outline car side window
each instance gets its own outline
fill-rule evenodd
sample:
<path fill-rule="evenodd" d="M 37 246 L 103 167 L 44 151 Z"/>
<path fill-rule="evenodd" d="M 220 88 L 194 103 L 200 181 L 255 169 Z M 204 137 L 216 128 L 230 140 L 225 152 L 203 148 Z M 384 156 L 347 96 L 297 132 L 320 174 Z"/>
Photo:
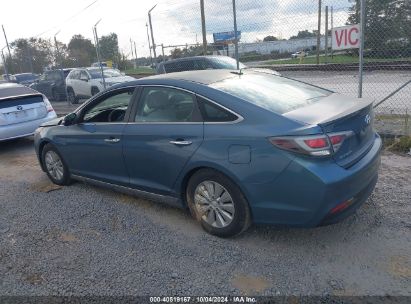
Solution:
<path fill-rule="evenodd" d="M 127 88 L 108 93 L 100 98 L 96 104 L 94 104 L 84 112 L 82 121 L 87 123 L 92 122 L 109 123 L 120 122 L 124 122 L 126 112 L 129 106 L 134 92 L 134 88 Z"/>
<path fill-rule="evenodd" d="M 89 78 L 88 74 L 84 71 L 81 71 L 80 75 L 80 79 L 83 79 L 81 80 L 85 79 L 89 79 Z"/>
<path fill-rule="evenodd" d="M 196 113 L 195 115 L 196 105 L 195 96 L 190 93 L 176 89 L 163 87 L 145 87 L 138 103 L 135 119 L 136 122 L 189 122 L 196 121 Z"/>
<path fill-rule="evenodd" d="M 230 122 L 238 120 L 238 116 L 223 108 L 201 97 L 197 96 L 197 100 L 203 117 L 204 122 Z"/>

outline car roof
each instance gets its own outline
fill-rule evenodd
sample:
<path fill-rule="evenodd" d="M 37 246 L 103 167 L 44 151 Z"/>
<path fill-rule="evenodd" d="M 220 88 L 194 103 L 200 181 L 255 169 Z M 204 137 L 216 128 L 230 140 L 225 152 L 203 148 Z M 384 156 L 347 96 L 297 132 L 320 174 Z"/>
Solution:
<path fill-rule="evenodd" d="M 40 94 L 40 93 L 26 86 L 14 83 L 4 83 L 0 84 L 0 99 L 1 99 L 23 95 L 36 94 Z"/>
<path fill-rule="evenodd" d="M 18 74 L 14 74 L 14 76 L 18 76 L 31 75 L 36 75 L 33 73 L 20 73 Z"/>
<path fill-rule="evenodd" d="M 215 69 L 213 70 L 199 70 L 178 72 L 165 74 L 161 74 L 153 76 L 146 77 L 141 79 L 140 81 L 155 80 L 177 80 L 193 82 L 206 85 L 224 80 L 224 79 L 231 78 L 238 76 L 238 71 L 234 70 Z"/>
<path fill-rule="evenodd" d="M 175 62 L 186 61 L 194 60 L 199 59 L 211 59 L 228 58 L 226 57 L 230 58 L 232 57 L 224 56 L 217 56 L 211 55 L 213 56 L 198 56 L 186 57 L 173 59 L 163 62 L 159 63 L 162 64 L 166 64 Z"/>

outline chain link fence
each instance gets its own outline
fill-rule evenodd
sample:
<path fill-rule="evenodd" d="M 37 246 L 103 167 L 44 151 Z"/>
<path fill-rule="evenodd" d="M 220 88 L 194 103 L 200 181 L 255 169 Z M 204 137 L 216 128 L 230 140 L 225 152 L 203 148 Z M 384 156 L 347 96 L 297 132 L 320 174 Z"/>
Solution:
<path fill-rule="evenodd" d="M 350 24 L 358 24 L 361 20 L 361 1 L 365 1 L 365 29 L 362 97 L 375 99 L 376 113 L 383 117 L 388 117 L 407 121 L 411 108 L 411 0 L 310 0 L 306 1 L 292 0 L 283 1 L 277 0 L 235 0 L 235 11 L 237 26 L 238 56 L 240 62 L 248 66 L 273 69 L 286 76 L 297 79 L 354 97 L 359 95 L 360 74 L 359 69 L 359 49 L 335 50 L 332 39 L 333 29 Z M 234 0 L 159 0 L 158 4 L 150 11 L 151 19 L 147 18 L 147 25 L 138 29 L 139 40 L 144 42 L 147 55 L 137 57 L 135 42 L 131 46 L 131 54 L 122 54 L 118 60 L 119 66 L 126 70 L 131 66 L 151 65 L 158 67 L 173 59 L 192 57 L 204 55 L 227 56 L 233 58 L 231 62 L 223 61 L 218 63 L 220 67 L 236 67 L 235 61 L 236 55 L 234 25 Z M 55 65 L 65 67 L 83 66 L 85 61 L 96 60 L 92 42 L 90 42 L 91 49 L 86 53 L 79 54 L 77 61 L 70 61 L 71 54 L 64 45 L 60 46 L 60 56 L 66 55 L 66 61 L 56 59 Z M 14 70 L 33 70 L 43 63 L 31 60 L 30 46 L 20 47 L 24 52 L 15 63 Z M 203 61 L 186 61 L 180 63 L 181 69 L 204 69 L 216 67 Z M 48 58 L 45 62 L 53 61 L 50 57 L 58 58 L 56 51 L 46 52 L 36 58 Z M 113 31 L 120 25 L 126 22 L 119 17 L 113 17 Z M 53 40 L 42 39 L 28 43 L 48 44 L 54 45 Z"/>
<path fill-rule="evenodd" d="M 350 24 L 360 23 L 361 9 L 360 0 L 270 1 L 236 0 L 236 14 L 238 34 L 238 46 L 239 60 L 246 65 L 262 67 L 277 70 L 283 75 L 298 79 L 355 97 L 359 95 L 359 49 L 343 50 L 333 50 L 331 35 L 332 29 Z M 408 0 L 365 0 L 365 31 L 362 97 L 375 99 L 377 114 L 404 116 L 411 112 L 411 4 Z M 164 2 L 153 12 L 154 34 L 160 45 L 180 45 L 173 48 L 168 47 L 160 61 L 185 57 L 203 55 L 201 13 L 201 1 Z M 208 0 L 204 2 L 205 24 L 208 55 L 224 55 L 235 58 L 233 7 L 233 0 Z M 167 27 L 171 32 L 179 33 L 178 38 L 157 29 Z M 223 40 L 217 38 L 231 35 L 231 39 Z"/>

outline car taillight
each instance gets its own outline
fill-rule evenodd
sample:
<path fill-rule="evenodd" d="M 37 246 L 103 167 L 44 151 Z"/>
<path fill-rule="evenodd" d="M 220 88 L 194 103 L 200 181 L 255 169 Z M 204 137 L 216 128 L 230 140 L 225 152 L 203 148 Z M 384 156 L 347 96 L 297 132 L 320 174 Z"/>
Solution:
<path fill-rule="evenodd" d="M 270 142 L 277 147 L 286 150 L 300 153 L 315 156 L 327 156 L 332 154 L 336 152 L 341 146 L 346 138 L 353 134 L 352 130 L 347 132 L 331 133 L 326 135 L 322 134 L 306 136 L 291 136 L 275 137 L 269 138 Z"/>
<path fill-rule="evenodd" d="M 47 112 L 54 112 L 54 110 L 50 102 L 46 96 L 44 94 L 43 96 L 43 100 L 46 106 Z"/>

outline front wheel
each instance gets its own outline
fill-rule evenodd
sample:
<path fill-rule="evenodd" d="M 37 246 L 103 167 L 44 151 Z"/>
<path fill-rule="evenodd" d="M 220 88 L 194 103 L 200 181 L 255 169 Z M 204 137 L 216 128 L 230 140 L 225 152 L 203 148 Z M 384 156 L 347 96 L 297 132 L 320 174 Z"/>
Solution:
<path fill-rule="evenodd" d="M 42 161 L 45 169 L 48 176 L 52 182 L 58 185 L 69 185 L 71 182 L 70 175 L 69 171 L 60 154 L 54 146 L 50 144 L 46 144 L 42 151 Z"/>
<path fill-rule="evenodd" d="M 224 175 L 216 171 L 209 169 L 202 169 L 194 174 L 190 179 L 187 187 L 186 196 L 189 207 L 192 214 L 201 224 L 204 230 L 211 234 L 222 237 L 230 237 L 241 233 L 247 229 L 251 222 L 250 210 L 246 199 L 237 185 Z"/>
<path fill-rule="evenodd" d="M 68 101 L 72 104 L 76 104 L 78 103 L 79 99 L 76 95 L 73 89 L 72 88 L 68 88 L 67 91 Z"/>

